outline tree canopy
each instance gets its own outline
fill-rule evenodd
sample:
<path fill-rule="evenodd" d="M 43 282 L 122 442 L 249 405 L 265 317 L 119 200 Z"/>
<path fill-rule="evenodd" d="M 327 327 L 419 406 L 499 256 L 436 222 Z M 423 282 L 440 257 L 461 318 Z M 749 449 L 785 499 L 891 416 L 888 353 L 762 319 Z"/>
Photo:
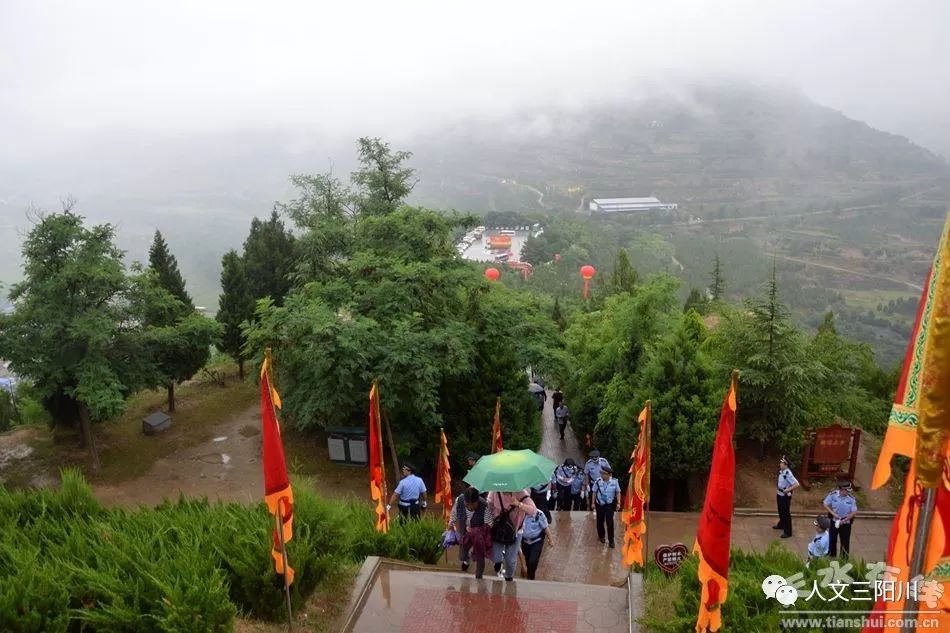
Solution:
<path fill-rule="evenodd" d="M 107 224 L 86 227 L 83 217 L 67 211 L 41 216 L 23 244 L 24 280 L 13 287 L 10 296 L 16 305 L 12 315 L 0 316 L 0 357 L 9 359 L 15 373 L 30 378 L 56 424 L 80 427 L 82 440 L 91 448 L 95 468 L 98 462 L 89 423 L 106 419 L 122 411 L 127 397 L 138 389 L 156 385 L 160 380 L 160 373 L 153 358 L 146 353 L 155 329 L 145 324 L 144 316 L 148 282 L 143 274 L 127 275 L 122 261 L 123 253 L 114 245 L 114 228 Z"/>

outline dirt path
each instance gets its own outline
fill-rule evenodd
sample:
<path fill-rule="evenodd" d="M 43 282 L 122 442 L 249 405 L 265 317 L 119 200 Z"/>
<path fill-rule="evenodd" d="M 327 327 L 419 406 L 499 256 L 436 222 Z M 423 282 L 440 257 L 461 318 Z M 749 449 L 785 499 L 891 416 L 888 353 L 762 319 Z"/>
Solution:
<path fill-rule="evenodd" d="M 886 281 L 905 286 L 918 292 L 922 291 L 922 286 L 903 280 L 892 277 L 879 275 L 848 269 L 833 265 L 820 263 L 804 259 L 778 254 L 773 254 L 776 258 L 835 271 L 881 281 Z"/>
<path fill-rule="evenodd" d="M 764 461 L 759 461 L 754 447 L 744 443 L 737 446 L 736 491 L 735 507 L 747 509 L 775 510 L 775 482 L 777 470 L 777 459 L 771 456 Z M 889 489 L 886 485 L 878 490 L 870 490 L 871 476 L 874 468 L 879 440 L 862 433 L 854 481 L 858 487 L 857 494 L 860 509 L 889 512 L 895 510 Z M 822 509 L 823 499 L 833 488 L 835 482 L 829 479 L 813 480 L 811 490 L 800 489 L 793 495 L 792 512 L 813 512 L 817 515 Z M 799 468 L 792 470 L 799 477 Z"/>
<path fill-rule="evenodd" d="M 104 504 L 131 506 L 140 504 L 151 506 L 161 503 L 165 499 L 175 499 L 182 494 L 189 497 L 205 497 L 214 500 L 257 503 L 263 495 L 260 456 L 260 409 L 254 405 L 227 421 L 211 427 L 213 438 L 155 461 L 145 474 L 117 485 L 98 484 L 94 486 L 94 493 Z"/>

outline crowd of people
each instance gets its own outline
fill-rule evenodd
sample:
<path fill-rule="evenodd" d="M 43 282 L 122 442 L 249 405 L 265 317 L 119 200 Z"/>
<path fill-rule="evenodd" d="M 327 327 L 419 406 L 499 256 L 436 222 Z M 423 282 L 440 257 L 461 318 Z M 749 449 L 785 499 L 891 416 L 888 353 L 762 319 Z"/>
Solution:
<path fill-rule="evenodd" d="M 491 559 L 495 573 L 509 581 L 513 580 L 519 553 L 523 556 L 528 580 L 535 578 L 545 544 L 554 544 L 550 527 L 555 519 L 554 512 L 580 511 L 584 510 L 596 513 L 596 531 L 599 541 L 611 548 L 615 547 L 614 515 L 620 502 L 620 487 L 607 460 L 596 450 L 592 450 L 586 463 L 581 466 L 572 458 L 566 458 L 552 473 L 549 480 L 517 492 L 482 492 L 472 487 L 467 488 L 455 498 L 447 528 L 453 543 L 459 545 L 459 560 L 462 571 L 468 571 L 474 562 L 476 578 L 483 578 L 487 560 Z M 401 518 L 412 519 L 420 517 L 427 504 L 427 488 L 411 464 L 403 464 L 402 478 L 391 496 L 387 510 L 397 506 Z M 562 440 L 570 420 L 570 413 L 561 390 L 556 388 L 551 397 L 555 423 Z M 470 470 L 481 457 L 475 453 L 469 453 L 467 461 Z M 542 410 L 547 400 L 546 396 L 538 402 Z"/>
<path fill-rule="evenodd" d="M 517 492 L 482 492 L 470 486 L 455 498 L 447 528 L 458 546 L 461 569 L 466 572 L 474 561 L 476 578 L 483 578 L 487 558 L 492 560 L 495 573 L 509 581 L 513 580 L 519 553 L 524 557 L 528 580 L 535 578 L 545 543 L 553 544 L 551 528 L 556 512 L 587 511 L 595 513 L 597 539 L 611 549 L 615 548 L 615 515 L 621 500 L 621 489 L 609 462 L 596 449 L 590 451 L 586 462 L 581 466 L 570 456 L 556 467 L 549 480 Z M 826 556 L 849 555 L 852 522 L 858 510 L 850 480 L 840 480 L 836 489 L 826 496 L 823 503 L 826 512 L 816 517 L 813 523 L 816 532 L 807 549 L 809 560 Z M 402 478 L 392 495 L 388 509 L 397 504 L 401 518 L 418 518 L 427 504 L 427 488 L 410 463 L 402 466 Z M 782 530 L 781 538 L 792 537 L 791 498 L 799 483 L 790 469 L 788 459 L 783 456 L 779 463 L 777 482 L 777 506 L 779 519 L 772 529 Z M 558 387 L 551 396 L 555 424 L 562 440 L 570 419 L 570 412 L 562 392 Z M 481 456 L 471 452 L 467 458 L 469 469 L 473 468 Z M 546 397 L 538 402 L 543 411 Z"/>

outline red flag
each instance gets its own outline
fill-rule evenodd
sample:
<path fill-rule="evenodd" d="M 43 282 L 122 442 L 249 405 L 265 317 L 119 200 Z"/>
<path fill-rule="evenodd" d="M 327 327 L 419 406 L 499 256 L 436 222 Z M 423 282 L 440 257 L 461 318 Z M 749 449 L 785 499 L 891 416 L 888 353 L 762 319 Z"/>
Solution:
<path fill-rule="evenodd" d="M 447 439 L 443 430 L 440 429 L 440 447 L 436 470 L 435 499 L 436 503 L 441 503 L 443 507 L 443 513 L 446 524 L 450 520 L 453 503 L 449 457 L 450 454 L 447 445 Z"/>
<path fill-rule="evenodd" d="M 291 540 L 293 535 L 293 495 L 288 476 L 280 430 L 275 409 L 281 407 L 280 396 L 272 385 L 270 349 L 266 349 L 260 377 L 262 426 L 262 458 L 265 493 L 265 502 L 271 514 L 280 518 L 283 540 L 285 544 Z M 294 578 L 294 570 L 288 566 L 284 569 L 284 558 L 286 554 L 281 547 L 281 538 L 275 526 L 272 532 L 272 555 L 277 573 L 284 574 L 288 585 L 292 583 Z"/>
<path fill-rule="evenodd" d="M 369 394 L 369 425 L 368 433 L 369 455 L 369 468 L 371 499 L 376 502 L 375 512 L 377 517 L 375 526 L 377 531 L 388 532 L 389 524 L 389 518 L 385 505 L 388 494 L 383 454 L 382 437 L 380 422 L 380 411 L 378 382 L 374 381 Z"/>
<path fill-rule="evenodd" d="M 499 396 L 496 400 L 495 414 L 492 432 L 492 453 L 503 451 L 502 433 L 500 416 L 501 408 L 501 399 Z"/>
<path fill-rule="evenodd" d="M 644 566 L 643 552 L 644 540 L 647 529 L 645 512 L 649 501 L 650 487 L 651 402 L 647 401 L 638 418 L 640 428 L 638 442 L 631 455 L 631 463 L 629 469 L 628 489 L 624 499 L 621 521 L 626 525 L 624 537 L 623 555 L 623 564 L 628 565 L 637 564 Z"/>
<path fill-rule="evenodd" d="M 696 632 L 717 631 L 721 628 L 721 606 L 727 598 L 731 526 L 734 502 L 735 456 L 732 442 L 735 428 L 738 370 L 732 373 L 730 388 L 722 407 L 719 425 L 713 449 L 712 463 L 702 513 L 699 521 L 694 552 L 700 557 L 698 575 L 702 590 Z"/>

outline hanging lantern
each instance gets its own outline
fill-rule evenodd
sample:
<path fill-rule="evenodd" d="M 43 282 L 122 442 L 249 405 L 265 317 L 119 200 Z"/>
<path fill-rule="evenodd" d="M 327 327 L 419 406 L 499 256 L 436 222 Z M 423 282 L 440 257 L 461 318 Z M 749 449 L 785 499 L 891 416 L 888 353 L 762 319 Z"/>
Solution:
<path fill-rule="evenodd" d="M 596 269 L 590 265 L 585 265 L 580 268 L 580 274 L 584 280 L 583 299 L 587 299 L 589 295 L 589 283 L 596 273 Z"/>
<path fill-rule="evenodd" d="M 491 267 L 486 269 L 484 274 L 486 278 L 490 281 L 497 281 L 500 277 L 500 272 L 497 268 Z"/>
<path fill-rule="evenodd" d="M 561 254 L 559 253 L 555 253 L 554 256 L 554 261 L 556 262 L 560 262 L 561 258 Z"/>

